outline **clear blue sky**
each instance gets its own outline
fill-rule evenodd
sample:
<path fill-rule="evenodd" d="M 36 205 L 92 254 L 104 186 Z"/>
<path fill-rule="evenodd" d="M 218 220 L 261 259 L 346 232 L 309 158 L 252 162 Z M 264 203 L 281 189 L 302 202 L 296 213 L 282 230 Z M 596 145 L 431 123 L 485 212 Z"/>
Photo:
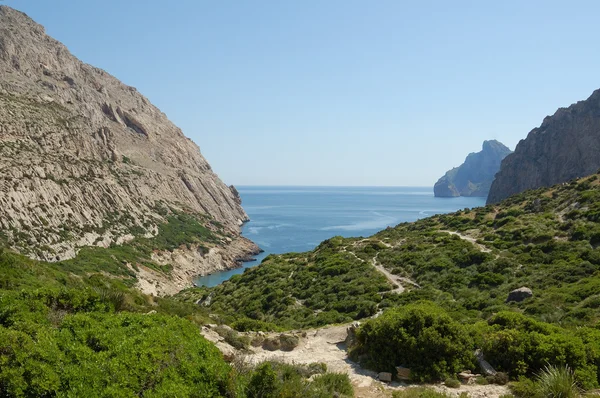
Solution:
<path fill-rule="evenodd" d="M 32 0 L 4 0 L 6 4 L 26 12 L 85 62 L 101 67 L 146 95 L 195 141 L 216 172 L 229 184 L 316 185 L 432 185 L 446 170 L 461 163 L 469 152 L 478 151 L 484 139 L 498 139 L 513 149 L 517 142 L 558 108 L 586 98 L 600 85 L 600 54 L 598 50 L 600 1 L 430 1 L 276 0 L 204 1 L 104 0 L 100 1 Z"/>

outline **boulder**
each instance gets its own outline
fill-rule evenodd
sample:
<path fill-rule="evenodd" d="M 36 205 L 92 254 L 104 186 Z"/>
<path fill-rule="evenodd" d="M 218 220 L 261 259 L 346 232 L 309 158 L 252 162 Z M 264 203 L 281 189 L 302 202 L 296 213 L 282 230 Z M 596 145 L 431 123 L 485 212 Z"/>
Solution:
<path fill-rule="evenodd" d="M 356 331 L 360 326 L 360 322 L 353 322 L 347 329 L 347 335 L 345 341 L 345 343 L 347 347 L 351 347 L 355 344 L 356 340 Z"/>
<path fill-rule="evenodd" d="M 532 290 L 526 287 L 521 287 L 510 292 L 506 300 L 506 302 L 521 302 L 524 300 L 533 296 L 533 294 Z"/>
<path fill-rule="evenodd" d="M 272 338 L 268 338 L 264 340 L 263 345 L 262 344 L 263 349 L 270 351 L 275 351 L 280 349 L 281 345 L 279 337 L 274 337 Z"/>
<path fill-rule="evenodd" d="M 299 337 L 293 334 L 282 334 L 279 336 L 280 344 L 280 349 L 283 351 L 291 351 L 298 346 L 300 340 Z"/>
<path fill-rule="evenodd" d="M 398 379 L 403 380 L 410 380 L 411 376 L 411 370 L 408 368 L 407 368 L 400 366 L 396 367 L 396 368 Z"/>
<path fill-rule="evenodd" d="M 381 372 L 379 373 L 378 374 L 378 380 L 380 381 L 387 382 L 391 382 L 392 380 L 392 374 L 388 372 Z"/>

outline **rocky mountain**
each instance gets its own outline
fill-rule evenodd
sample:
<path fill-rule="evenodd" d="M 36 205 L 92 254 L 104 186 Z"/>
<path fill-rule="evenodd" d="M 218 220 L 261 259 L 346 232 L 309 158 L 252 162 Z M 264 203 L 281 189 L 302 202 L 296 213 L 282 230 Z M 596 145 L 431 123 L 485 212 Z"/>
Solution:
<path fill-rule="evenodd" d="M 487 203 L 495 203 L 509 196 L 530 189 L 549 186 L 594 173 L 600 168 L 600 98 L 600 90 L 596 90 L 587 100 L 578 102 L 567 108 L 560 108 L 551 116 L 547 116 L 539 127 L 532 130 L 525 139 L 519 142 L 514 153 L 504 160 L 491 188 Z"/>
<path fill-rule="evenodd" d="M 127 86 L 105 71 L 81 62 L 63 45 L 46 34 L 44 28 L 22 13 L 6 6 L 0 7 L 0 239 L 8 246 L 33 258 L 56 261 L 75 257 L 80 247 L 91 246 L 105 247 L 129 241 L 138 236 L 153 237 L 172 214 L 191 214 L 220 239 L 199 251 L 197 247 L 181 247 L 182 253 L 154 253 L 159 257 L 175 264 L 185 256 L 186 273 L 179 278 L 182 285 L 190 284 L 190 276 L 234 266 L 237 259 L 257 250 L 256 246 L 239 235 L 239 226 L 248 219 L 236 189 L 224 184 L 212 170 L 197 146 L 158 109 L 133 87 Z M 178 266 L 172 270 L 177 277 Z"/>
<path fill-rule="evenodd" d="M 476 153 L 472 153 L 467 156 L 463 164 L 450 170 L 442 177 L 437 181 L 434 187 L 434 193 L 436 197 L 475 196 L 483 197 L 487 196 L 495 174 L 499 170 L 501 161 L 512 151 L 497 140 L 493 140 L 483 142 L 482 151 Z"/>

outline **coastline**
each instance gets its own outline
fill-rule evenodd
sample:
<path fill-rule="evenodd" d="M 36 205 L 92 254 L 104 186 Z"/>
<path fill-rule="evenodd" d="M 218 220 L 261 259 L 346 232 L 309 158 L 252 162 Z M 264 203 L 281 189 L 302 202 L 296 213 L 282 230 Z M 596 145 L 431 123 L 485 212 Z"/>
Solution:
<path fill-rule="evenodd" d="M 173 295 L 187 288 L 194 287 L 197 278 L 211 273 L 241 268 L 245 262 L 253 260 L 253 256 L 259 254 L 262 250 L 255 243 L 240 235 L 236 238 L 230 239 L 212 247 L 207 250 L 197 245 L 178 248 L 171 252 L 154 252 L 151 259 L 160 265 L 172 264 L 173 268 L 169 274 L 162 273 L 139 264 L 136 270 L 130 267 L 136 274 L 138 280 L 136 287 L 145 294 L 157 296 L 164 296 Z"/>

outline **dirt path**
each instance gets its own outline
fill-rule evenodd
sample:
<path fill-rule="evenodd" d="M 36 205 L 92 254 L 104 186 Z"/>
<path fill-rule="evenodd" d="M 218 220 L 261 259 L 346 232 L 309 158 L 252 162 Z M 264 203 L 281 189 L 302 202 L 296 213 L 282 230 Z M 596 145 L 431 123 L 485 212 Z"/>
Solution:
<path fill-rule="evenodd" d="M 404 292 L 405 288 L 402 284 L 408 284 L 413 286 L 417 288 L 421 288 L 418 284 L 408 278 L 398 276 L 390 272 L 381 264 L 377 260 L 379 252 L 372 258 L 371 263 L 375 269 L 384 275 L 393 286 L 397 286 L 396 288 L 392 289 L 389 293 L 399 294 Z M 362 263 L 366 261 L 357 256 L 354 252 L 349 250 L 346 246 L 341 250 L 344 252 L 349 253 Z M 378 242 L 389 248 L 395 247 L 386 242 L 380 241 Z M 364 238 L 362 241 L 356 242 L 359 243 L 369 240 Z"/>
<path fill-rule="evenodd" d="M 469 242 L 476 246 L 480 251 L 486 253 L 490 253 L 491 251 L 492 250 L 483 245 L 477 242 L 475 238 L 465 235 L 455 231 L 441 230 L 438 232 L 442 232 L 447 233 L 451 235 L 455 235 L 459 237 L 464 240 Z"/>
<path fill-rule="evenodd" d="M 399 286 L 390 292 L 399 294 L 404 292 L 405 288 L 402 284 L 409 284 L 417 288 L 421 288 L 418 284 L 411 280 L 410 279 L 393 274 L 387 270 L 384 266 L 377 261 L 378 253 L 372 258 L 372 265 L 390 281 L 394 285 Z"/>
<path fill-rule="evenodd" d="M 380 382 L 377 378 L 377 372 L 364 369 L 348 359 L 345 342 L 350 324 L 307 330 L 299 342 L 298 346 L 291 351 L 268 351 L 261 347 L 252 347 L 247 351 L 242 353 L 236 350 L 228 344 L 214 331 L 206 327 L 202 327 L 202 334 L 211 341 L 224 353 L 225 357 L 236 358 L 250 364 L 257 364 L 267 360 L 276 360 L 292 364 L 325 363 L 329 372 L 344 373 L 348 375 L 355 389 L 355 398 L 390 398 L 393 391 L 408 388 L 407 384 L 397 382 L 387 383 Z M 468 393 L 470 398 L 496 398 L 510 393 L 507 387 L 491 385 L 482 386 L 476 385 L 463 385 L 457 389 L 450 389 L 440 384 L 427 386 L 450 394 L 457 397 L 463 392 Z M 405 289 L 404 285 L 409 284 L 418 288 L 418 284 L 409 279 L 395 275 L 388 271 L 377 259 L 379 252 L 371 260 L 371 264 L 396 287 L 390 293 L 401 294 Z M 458 236 L 476 245 L 481 251 L 489 252 L 490 250 L 479 244 L 473 238 L 449 231 L 442 231 Z M 341 251 L 350 253 L 361 262 L 366 262 L 346 247 Z M 278 333 L 264 333 L 268 337 L 274 337 Z M 380 242 L 390 248 L 394 247 L 385 242 Z"/>
<path fill-rule="evenodd" d="M 234 353 L 238 359 L 250 364 L 257 364 L 267 360 L 275 360 L 292 364 L 326 363 L 329 372 L 344 373 L 348 375 L 355 389 L 355 398 L 390 398 L 393 391 L 408 388 L 405 384 L 396 382 L 386 383 L 378 381 L 376 372 L 364 369 L 348 359 L 345 342 L 349 325 L 337 325 L 306 331 L 306 337 L 301 337 L 299 344 L 293 351 L 269 351 L 259 347 L 253 347 L 247 353 L 240 353 L 224 342 L 222 338 L 209 328 L 204 327 L 201 332 L 208 339 L 216 344 L 218 348 L 230 355 Z M 490 385 L 483 386 L 473 385 L 463 385 L 457 389 L 450 389 L 440 384 L 426 386 L 458 396 L 463 392 L 467 392 L 470 398 L 496 398 L 509 393 L 507 387 Z M 266 336 L 275 336 L 276 334 L 267 332 Z"/>

